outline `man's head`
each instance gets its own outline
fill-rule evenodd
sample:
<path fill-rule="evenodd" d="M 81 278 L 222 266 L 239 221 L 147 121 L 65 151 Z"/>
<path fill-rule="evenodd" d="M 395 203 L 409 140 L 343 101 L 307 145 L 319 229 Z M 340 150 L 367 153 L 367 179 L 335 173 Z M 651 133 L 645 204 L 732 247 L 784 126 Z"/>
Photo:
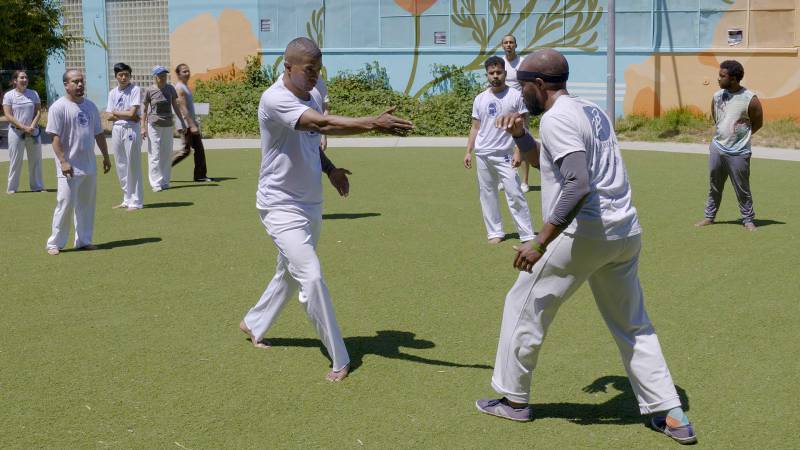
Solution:
<path fill-rule="evenodd" d="M 183 63 L 177 65 L 175 69 L 175 73 L 178 79 L 185 83 L 191 76 L 190 68 L 187 64 Z"/>
<path fill-rule="evenodd" d="M 304 37 L 300 37 L 291 41 L 287 46 L 284 55 L 284 59 L 285 75 L 294 87 L 304 92 L 310 92 L 316 84 L 322 65 L 322 52 L 314 41 Z"/>
<path fill-rule="evenodd" d="M 154 76 L 154 81 L 158 87 L 162 87 L 166 84 L 167 80 L 167 76 L 169 72 L 166 67 L 159 65 L 155 65 L 150 73 Z"/>
<path fill-rule="evenodd" d="M 740 81 L 744 78 L 744 70 L 742 65 L 738 61 L 732 60 L 726 60 L 721 63 L 719 72 L 718 81 L 720 88 L 725 89 L 738 89 Z"/>
<path fill-rule="evenodd" d="M 521 83 L 524 101 L 529 112 L 533 115 L 539 115 L 545 112 L 552 104 L 549 100 L 560 90 L 566 89 L 566 84 L 569 74 L 569 66 L 565 57 L 558 51 L 551 49 L 542 49 L 528 55 L 523 61 L 517 71 L 517 79 Z"/>
<path fill-rule="evenodd" d="M 130 82 L 130 78 L 132 73 L 132 70 L 130 66 L 124 63 L 120 62 L 120 63 L 115 64 L 113 68 L 116 79 L 120 88 L 124 88 L 128 86 Z"/>
<path fill-rule="evenodd" d="M 505 53 L 507 58 L 514 59 L 516 55 L 517 42 L 515 36 L 511 34 L 504 36 L 501 42 L 501 45 Z"/>
<path fill-rule="evenodd" d="M 502 89 L 505 85 L 506 75 L 505 64 L 502 58 L 496 56 L 492 56 L 486 60 L 484 64 L 489 84 L 495 89 Z"/>
<path fill-rule="evenodd" d="M 85 93 L 85 86 L 84 75 L 80 70 L 74 69 L 70 69 L 65 71 L 62 78 L 67 94 L 74 99 L 82 99 Z"/>

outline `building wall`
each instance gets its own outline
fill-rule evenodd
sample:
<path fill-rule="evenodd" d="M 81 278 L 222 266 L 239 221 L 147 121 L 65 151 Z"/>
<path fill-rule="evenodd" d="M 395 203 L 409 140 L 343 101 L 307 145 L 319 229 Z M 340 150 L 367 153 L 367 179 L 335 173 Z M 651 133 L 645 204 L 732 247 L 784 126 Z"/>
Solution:
<path fill-rule="evenodd" d="M 322 45 L 327 76 L 346 70 L 354 71 L 375 60 L 385 67 L 395 90 L 419 97 L 432 85 L 434 64 L 455 65 L 482 73 L 482 62 L 490 55 L 503 53 L 498 43 L 510 31 L 518 38 L 519 52 L 524 54 L 546 45 L 565 51 L 571 65 L 570 90 L 605 106 L 606 78 L 606 0 L 520 0 L 324 0 L 240 0 L 197 3 L 190 0 L 169 0 L 169 61 L 161 62 L 171 68 L 184 61 L 200 79 L 242 69 L 248 56 L 259 54 L 263 64 L 280 66 L 283 49 L 296 36 L 308 36 Z M 767 118 L 800 117 L 793 107 L 800 98 L 800 72 L 798 68 L 798 38 L 800 32 L 800 0 L 617 0 L 616 113 L 658 115 L 677 106 L 708 112 L 720 61 L 734 58 L 744 63 L 746 74 L 743 84 L 756 92 L 764 104 Z M 109 87 L 107 52 L 102 45 L 85 45 L 89 97 L 102 103 Z M 83 0 L 83 28 L 86 39 L 105 42 L 105 0 Z M 60 74 L 64 67 L 55 61 L 49 66 L 54 94 L 62 93 Z M 742 29 L 742 42 L 729 46 L 729 29 Z"/>

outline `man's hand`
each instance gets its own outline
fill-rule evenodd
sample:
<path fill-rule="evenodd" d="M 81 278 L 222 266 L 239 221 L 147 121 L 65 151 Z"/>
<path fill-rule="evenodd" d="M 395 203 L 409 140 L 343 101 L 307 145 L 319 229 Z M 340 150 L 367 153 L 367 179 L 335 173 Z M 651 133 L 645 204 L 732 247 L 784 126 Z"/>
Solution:
<path fill-rule="evenodd" d="M 400 135 L 406 135 L 413 127 L 413 123 L 407 120 L 394 116 L 393 113 L 396 109 L 396 107 L 391 107 L 379 115 L 375 120 L 375 124 L 379 131 L 391 134 Z"/>
<path fill-rule="evenodd" d="M 320 150 L 324 152 L 326 151 L 328 144 L 327 136 L 323 134 L 322 136 L 321 134 L 320 146 Z"/>
<path fill-rule="evenodd" d="M 542 254 L 533 249 L 529 242 L 513 247 L 517 252 L 514 262 L 514 267 L 519 270 L 531 273 L 534 265 L 542 256 Z"/>
<path fill-rule="evenodd" d="M 103 159 L 103 168 L 104 174 L 109 172 L 111 169 L 111 164 L 110 160 L 108 156 L 104 156 Z"/>
<path fill-rule="evenodd" d="M 349 170 L 342 168 L 334 168 L 328 175 L 329 179 L 331 183 L 340 195 L 340 196 L 347 197 L 349 193 L 349 181 L 347 175 L 353 175 Z"/>
<path fill-rule="evenodd" d="M 74 175 L 73 169 L 70 163 L 66 160 L 60 162 L 60 168 L 62 173 L 65 177 L 70 178 Z"/>
<path fill-rule="evenodd" d="M 141 130 L 141 135 L 143 139 L 147 139 L 148 138 L 148 134 L 147 127 L 142 127 Z"/>
<path fill-rule="evenodd" d="M 470 169 L 472 166 L 472 155 L 469 151 L 465 154 L 463 162 L 466 169 Z"/>
<path fill-rule="evenodd" d="M 511 162 L 511 164 L 513 168 L 517 168 L 521 165 L 522 159 L 519 151 L 514 151 Z"/>
<path fill-rule="evenodd" d="M 199 131 L 198 127 L 195 125 L 193 125 L 189 127 L 189 129 L 190 133 L 195 134 L 197 134 Z"/>
<path fill-rule="evenodd" d="M 515 137 L 520 137 L 525 133 L 524 122 L 524 115 L 517 113 L 512 113 L 498 117 L 495 121 L 495 126 L 504 130 Z"/>

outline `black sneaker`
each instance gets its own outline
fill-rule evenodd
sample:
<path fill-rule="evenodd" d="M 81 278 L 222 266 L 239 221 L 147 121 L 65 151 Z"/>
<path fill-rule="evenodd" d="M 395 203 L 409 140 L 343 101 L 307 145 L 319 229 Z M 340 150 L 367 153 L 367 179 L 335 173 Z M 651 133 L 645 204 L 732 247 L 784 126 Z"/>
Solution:
<path fill-rule="evenodd" d="M 207 177 L 203 177 L 205 178 L 194 179 L 195 182 L 212 182 L 216 181 L 215 179 Z"/>
<path fill-rule="evenodd" d="M 653 416 L 651 419 L 651 425 L 654 429 L 663 433 L 679 443 L 684 445 L 693 444 L 697 442 L 696 434 L 695 434 L 692 423 L 675 427 L 672 427 L 667 424 L 667 416 Z"/>

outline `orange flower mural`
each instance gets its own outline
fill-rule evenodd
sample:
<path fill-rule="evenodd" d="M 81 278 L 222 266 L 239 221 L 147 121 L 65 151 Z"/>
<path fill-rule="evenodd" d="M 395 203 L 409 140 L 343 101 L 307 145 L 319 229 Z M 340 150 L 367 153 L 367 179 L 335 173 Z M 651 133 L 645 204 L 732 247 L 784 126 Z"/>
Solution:
<path fill-rule="evenodd" d="M 396 4 L 413 15 L 417 16 L 421 14 L 432 6 L 437 0 L 395 0 Z"/>

